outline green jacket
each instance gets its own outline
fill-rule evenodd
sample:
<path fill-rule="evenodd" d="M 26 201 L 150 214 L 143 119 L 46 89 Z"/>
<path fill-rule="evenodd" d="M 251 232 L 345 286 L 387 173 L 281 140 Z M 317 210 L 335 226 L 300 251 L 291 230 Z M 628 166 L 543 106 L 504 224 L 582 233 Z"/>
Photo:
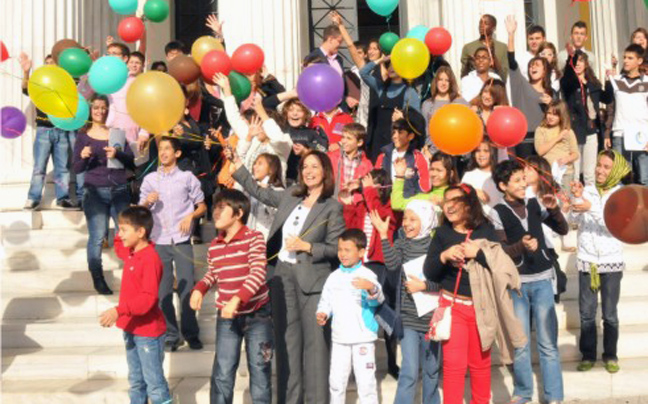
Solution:
<path fill-rule="evenodd" d="M 393 183 L 391 197 L 391 206 L 394 211 L 404 211 L 408 203 L 413 200 L 430 200 L 432 196 L 438 196 L 443 197 L 444 193 L 448 186 L 433 188 L 432 192 L 424 193 L 420 193 L 408 198 L 404 198 L 404 187 L 405 181 L 401 178 L 396 178 Z"/>

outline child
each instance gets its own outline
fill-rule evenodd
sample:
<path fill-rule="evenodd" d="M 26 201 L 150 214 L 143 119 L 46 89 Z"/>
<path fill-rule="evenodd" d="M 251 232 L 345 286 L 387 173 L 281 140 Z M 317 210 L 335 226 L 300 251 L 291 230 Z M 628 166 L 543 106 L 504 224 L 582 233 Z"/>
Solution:
<path fill-rule="evenodd" d="M 377 338 L 378 324 L 374 317 L 375 308 L 385 300 L 376 274 L 361 264 L 367 244 L 366 235 L 359 229 L 348 229 L 338 238 L 338 255 L 341 264 L 339 269 L 329 275 L 324 286 L 317 309 L 317 323 L 323 327 L 331 317 L 332 341 L 329 383 L 331 404 L 344 404 L 349 376 L 352 368 L 357 385 L 359 400 L 362 404 L 378 404 L 378 395 L 375 374 L 376 369 L 374 342 Z"/>
<path fill-rule="evenodd" d="M 415 110 L 409 109 L 405 112 L 407 115 L 407 119 L 403 118 L 397 119 L 392 125 L 392 143 L 382 148 L 382 152 L 378 157 L 376 161 L 375 168 L 385 170 L 393 181 L 397 178 L 395 166 L 395 162 L 402 158 L 406 163 L 407 169 L 405 174 L 400 174 L 404 180 L 404 196 L 407 198 L 419 193 L 430 191 L 430 185 L 428 171 L 428 162 L 424 155 L 419 151 L 418 144 L 425 132 L 425 121 L 422 115 Z"/>
<path fill-rule="evenodd" d="M 354 198 L 351 194 L 352 190 L 358 188 L 360 183 L 359 179 L 369 173 L 373 168 L 371 162 L 363 151 L 366 137 L 366 130 L 361 124 L 355 123 L 351 123 L 344 126 L 340 143 L 340 150 L 332 151 L 328 153 L 332 165 L 335 181 L 336 191 L 342 203 Z M 355 194 L 355 200 L 361 199 L 361 194 Z"/>
<path fill-rule="evenodd" d="M 473 99 L 471 103 L 471 108 L 480 118 L 483 124 L 485 136 L 488 137 L 487 128 L 488 121 L 492 113 L 500 106 L 509 106 L 509 103 L 507 95 L 506 84 L 500 80 L 493 80 L 484 84 L 478 96 Z M 503 161 L 508 159 L 508 152 L 507 148 L 497 148 L 497 162 Z"/>
<path fill-rule="evenodd" d="M 380 236 L 387 270 L 399 274 L 395 305 L 402 325 L 402 335 L 397 336 L 401 339 L 402 360 L 394 404 L 413 404 L 416 394 L 420 367 L 422 371 L 422 382 L 423 386 L 422 403 L 440 404 L 438 388 L 440 348 L 438 342 L 425 341 L 425 335 L 428 330 L 432 311 L 420 316 L 413 298 L 413 293 L 438 291 L 438 285 L 411 274 L 406 274 L 404 266 L 413 260 L 419 259 L 427 253 L 431 239 L 431 233 L 437 224 L 437 218 L 432 202 L 420 200 L 414 200 L 408 203 L 403 219 L 403 234 L 391 244 L 388 237 L 390 219 L 382 220 L 375 211 L 371 213 L 371 220 Z M 424 261 L 420 262 L 422 274 Z"/>
<path fill-rule="evenodd" d="M 603 309 L 603 360 L 608 373 L 615 373 L 619 371 L 617 352 L 617 346 L 619 335 L 619 322 L 617 312 L 617 306 L 619 301 L 621 281 L 625 265 L 623 257 L 623 244 L 611 235 L 605 224 L 603 210 L 610 196 L 621 187 L 620 183 L 631 171 L 627 162 L 619 152 L 612 150 L 607 150 L 599 153 L 596 169 L 596 185 L 584 186 L 577 181 L 572 184 L 573 199 L 571 206 L 567 205 L 563 208 L 570 212 L 570 218 L 579 224 L 578 237 L 577 267 L 579 271 L 579 304 L 581 327 L 579 346 L 583 358 L 577 368 L 580 371 L 589 371 L 594 365 L 597 358 L 597 296 L 600 290 Z"/>
<path fill-rule="evenodd" d="M 179 139 L 163 136 L 158 145 L 158 156 L 160 167 L 157 171 L 147 175 L 142 184 L 139 204 L 150 208 L 155 219 L 151 238 L 156 244 L 155 248 L 165 266 L 160 287 L 160 305 L 167 323 L 166 348 L 174 352 L 180 345 L 180 333 L 176 318 L 176 312 L 173 302 L 174 280 L 174 264 L 181 306 L 181 333 L 191 349 L 202 349 L 202 344 L 199 338 L 199 329 L 195 313 L 189 303 L 191 291 L 194 285 L 193 249 L 190 240 L 195 219 L 202 216 L 207 211 L 199 180 L 189 171 L 182 171 L 176 164 L 181 155 Z"/>
<path fill-rule="evenodd" d="M 498 164 L 493 173 L 493 178 L 499 189 L 504 195 L 502 202 L 494 207 L 491 218 L 506 253 L 511 257 L 518 267 L 522 284 L 521 293 L 512 292 L 515 314 L 523 325 L 529 342 L 522 348 L 516 349 L 514 363 L 514 392 L 510 404 L 524 404 L 530 401 L 533 395 L 533 376 L 530 344 L 531 336 L 531 318 L 534 319 L 545 400 L 550 402 L 563 400 L 563 386 L 561 365 L 557 342 L 558 325 L 555 307 L 553 286 L 551 280 L 553 276 L 553 262 L 548 258 L 547 247 L 542 227 L 543 222 L 558 234 L 565 235 L 568 231 L 568 225 L 558 206 L 556 197 L 552 194 L 545 195 L 540 203 L 537 198 L 526 199 L 526 184 L 524 168 L 518 161 L 508 160 Z"/>
<path fill-rule="evenodd" d="M 575 135 L 571 127 L 571 123 L 566 104 L 561 101 L 552 101 L 548 106 L 545 112 L 545 117 L 535 132 L 534 144 L 536 152 L 541 156 L 545 158 L 551 166 L 555 177 L 560 179 L 560 182 L 563 189 L 568 189 L 570 184 L 574 179 L 574 163 L 578 161 L 580 157 L 578 143 Z"/>
<path fill-rule="evenodd" d="M 281 162 L 277 156 L 269 153 L 263 153 L 258 156 L 253 166 L 252 175 L 259 185 L 263 187 L 271 187 L 272 189 L 279 190 L 284 188 L 281 178 Z M 269 230 L 277 210 L 262 203 L 252 196 L 250 199 L 251 206 L 249 222 L 249 228 L 259 231 L 263 234 L 265 240 L 267 240 Z"/>
<path fill-rule="evenodd" d="M 216 300 L 216 306 L 219 311 L 216 327 L 216 351 L 211 379 L 210 392 L 211 403 L 231 403 L 233 399 L 236 373 L 239 363 L 242 339 L 245 339 L 250 379 L 250 394 L 254 403 L 270 403 L 272 399 L 271 384 L 271 367 L 273 352 L 273 331 L 268 288 L 266 284 L 266 246 L 263 236 L 260 232 L 249 229 L 246 224 L 250 211 L 250 200 L 240 191 L 231 189 L 221 190 L 215 199 L 214 223 L 219 235 L 212 241 L 208 254 L 209 269 L 201 281 L 196 284 L 191 296 L 191 307 L 197 310 L 201 307 L 204 295 L 212 288 L 216 287 L 219 291 Z"/>
<path fill-rule="evenodd" d="M 118 305 L 105 311 L 100 315 L 99 322 L 104 327 L 110 327 L 116 323 L 117 327 L 124 330 L 130 387 L 129 394 L 132 403 L 144 403 L 149 399 L 154 403 L 171 403 L 171 397 L 163 368 L 165 333 L 166 327 L 164 317 L 158 305 L 158 289 L 162 276 L 162 263 L 149 238 L 153 228 L 153 218 L 151 212 L 144 207 L 132 206 L 124 210 L 119 216 L 118 224 L 119 230 L 114 243 L 115 252 L 120 259 L 124 261 L 124 268 Z"/>
<path fill-rule="evenodd" d="M 313 117 L 310 122 L 310 127 L 313 129 L 321 128 L 326 133 L 328 140 L 330 152 L 337 151 L 340 147 L 339 143 L 342 137 L 343 129 L 346 125 L 354 122 L 352 116 L 344 112 L 337 106 L 330 111 L 320 112 Z"/>
<path fill-rule="evenodd" d="M 492 52 L 489 51 L 487 47 L 481 47 L 476 49 L 473 55 L 474 66 L 474 70 L 462 75 L 461 84 L 461 92 L 464 99 L 470 102 L 476 97 L 477 97 L 485 84 L 492 80 L 502 80 L 500 76 L 496 73 L 491 71 L 492 61 Z M 499 70 L 498 63 L 495 63 L 495 71 Z"/>
<path fill-rule="evenodd" d="M 470 160 L 467 167 L 467 170 L 462 179 L 462 183 L 468 184 L 475 188 L 475 190 L 484 210 L 484 213 L 488 216 L 493 207 L 500 202 L 501 196 L 492 178 L 492 171 L 496 164 L 497 157 L 495 148 L 491 146 L 489 141 L 484 139 L 480 144 L 470 155 Z"/>

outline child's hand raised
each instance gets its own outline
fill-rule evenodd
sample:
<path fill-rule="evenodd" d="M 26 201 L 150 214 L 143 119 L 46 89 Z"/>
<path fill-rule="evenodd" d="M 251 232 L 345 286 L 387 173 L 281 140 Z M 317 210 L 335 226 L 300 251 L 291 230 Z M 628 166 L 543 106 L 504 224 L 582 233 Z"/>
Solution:
<path fill-rule="evenodd" d="M 119 316 L 116 308 L 114 307 L 112 308 L 107 310 L 101 313 L 99 317 L 99 322 L 102 327 L 110 327 L 114 325 L 117 320 Z"/>
<path fill-rule="evenodd" d="M 364 278 L 357 277 L 353 279 L 352 284 L 356 289 L 362 289 L 367 291 L 370 292 L 376 287 L 374 283 L 369 280 Z"/>
<path fill-rule="evenodd" d="M 541 200 L 543 205 L 548 209 L 554 209 L 558 207 L 558 200 L 554 194 L 547 194 L 543 196 Z"/>
<path fill-rule="evenodd" d="M 368 174 L 363 177 L 362 177 L 361 181 L 363 189 L 374 187 L 375 185 L 373 178 L 371 175 L 372 174 Z"/>
<path fill-rule="evenodd" d="M 318 312 L 316 315 L 317 324 L 321 326 L 325 326 L 328 319 L 328 315 L 326 313 Z"/>
<path fill-rule="evenodd" d="M 230 96 L 232 95 L 230 83 L 228 77 L 221 73 L 217 73 L 213 76 L 212 80 L 215 84 L 219 86 L 223 92 L 224 97 L 225 96 Z"/>
<path fill-rule="evenodd" d="M 380 218 L 379 212 L 373 209 L 370 213 L 370 219 L 372 224 L 376 229 L 382 239 L 388 239 L 388 233 L 390 221 L 390 218 L 388 217 L 384 220 Z"/>
<path fill-rule="evenodd" d="M 190 307 L 195 311 L 199 311 L 201 308 L 203 300 L 203 296 L 201 292 L 197 290 L 194 290 L 191 295 L 190 298 Z"/>
<path fill-rule="evenodd" d="M 407 292 L 411 294 L 424 291 L 427 289 L 427 285 L 424 280 L 421 279 L 412 275 L 407 275 L 408 279 L 409 280 L 405 281 L 405 285 Z"/>

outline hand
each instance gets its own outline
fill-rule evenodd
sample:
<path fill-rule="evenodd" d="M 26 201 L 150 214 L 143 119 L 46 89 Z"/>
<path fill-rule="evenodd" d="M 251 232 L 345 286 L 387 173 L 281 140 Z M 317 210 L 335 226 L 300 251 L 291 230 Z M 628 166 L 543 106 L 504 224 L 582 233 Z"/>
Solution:
<path fill-rule="evenodd" d="M 157 192 L 152 192 L 148 194 L 146 200 L 147 204 L 150 206 L 156 203 L 159 199 L 159 193 Z"/>
<path fill-rule="evenodd" d="M 571 187 L 571 192 L 574 198 L 581 198 L 583 194 L 584 188 L 583 184 L 579 181 L 572 181 L 570 185 Z"/>
<path fill-rule="evenodd" d="M 211 29 L 215 37 L 219 38 L 223 38 L 223 32 L 222 30 L 224 23 L 219 21 L 216 15 L 212 14 L 210 14 L 207 18 L 206 23 L 205 25 L 210 29 Z"/>
<path fill-rule="evenodd" d="M 405 159 L 406 158 L 398 158 L 394 163 L 394 171 L 396 176 L 399 177 L 405 177 L 407 170 L 407 163 Z"/>
<path fill-rule="evenodd" d="M 343 21 L 341 16 L 336 11 L 332 11 L 330 14 L 331 21 L 333 25 L 339 26 L 343 24 Z"/>
<path fill-rule="evenodd" d="M 115 147 L 104 147 L 104 151 L 106 152 L 106 157 L 110 159 L 115 158 L 117 150 Z"/>
<path fill-rule="evenodd" d="M 206 137 L 203 143 L 206 150 L 210 150 L 211 149 L 212 141 L 209 137 Z"/>
<path fill-rule="evenodd" d="M 547 105 L 551 103 L 553 99 L 550 95 L 546 94 L 542 94 L 540 98 L 540 99 L 542 103 Z"/>
<path fill-rule="evenodd" d="M 23 72 L 27 73 L 31 70 L 32 66 L 32 62 L 28 55 L 24 52 L 21 52 L 19 56 L 18 60 Z"/>
<path fill-rule="evenodd" d="M 336 151 L 340 149 L 340 147 L 339 143 L 333 143 L 331 144 L 330 144 L 328 149 L 330 153 L 331 152 Z"/>
<path fill-rule="evenodd" d="M 611 64 L 613 69 L 616 69 L 618 65 L 618 60 L 614 53 L 612 54 L 611 55 Z"/>
<path fill-rule="evenodd" d="M 240 298 L 236 296 L 234 296 L 221 310 L 221 317 L 225 319 L 232 319 L 236 316 L 238 311 L 238 307 L 240 303 Z"/>
<path fill-rule="evenodd" d="M 559 158 L 556 162 L 557 162 L 559 166 L 564 166 L 568 164 L 567 160 L 569 160 L 565 157 L 561 157 L 563 158 Z"/>
<path fill-rule="evenodd" d="M 375 210 L 370 211 L 370 219 L 372 224 L 382 239 L 388 239 L 388 233 L 390 222 L 390 217 L 386 217 L 385 220 L 381 219 L 379 213 Z"/>
<path fill-rule="evenodd" d="M 198 311 L 202 308 L 203 297 L 202 293 L 198 290 L 194 290 L 191 294 L 190 299 L 190 306 L 194 311 Z"/>
<path fill-rule="evenodd" d="M 310 243 L 306 242 L 295 236 L 289 236 L 286 242 L 286 247 L 289 252 L 309 252 L 311 247 Z"/>
<path fill-rule="evenodd" d="M 352 109 L 359 105 L 359 100 L 353 97 L 349 96 L 347 96 L 345 100 L 350 109 Z"/>
<path fill-rule="evenodd" d="M 95 49 L 91 46 L 86 47 L 83 49 L 86 49 L 90 57 L 93 62 L 97 60 L 100 56 L 100 54 L 99 50 Z"/>
<path fill-rule="evenodd" d="M 435 205 L 440 206 L 443 204 L 443 197 L 439 195 L 431 195 L 429 200 Z"/>
<path fill-rule="evenodd" d="M 376 63 L 377 65 L 384 64 L 390 61 L 391 59 L 391 55 L 384 55 L 376 61 Z"/>
<path fill-rule="evenodd" d="M 559 206 L 558 205 L 558 200 L 554 194 L 547 194 L 543 196 L 542 196 L 541 200 L 543 205 L 548 209 L 554 209 Z"/>
<path fill-rule="evenodd" d="M 464 249 L 463 245 L 454 245 L 449 248 L 441 253 L 440 259 L 443 264 L 450 263 L 448 262 L 455 264 L 463 262 L 465 260 Z"/>
<path fill-rule="evenodd" d="M 189 214 L 181 220 L 179 227 L 180 232 L 185 235 L 186 235 L 190 234 L 191 230 L 192 223 L 194 219 L 193 214 Z"/>
<path fill-rule="evenodd" d="M 404 115 L 402 111 L 397 108 L 395 108 L 393 113 L 392 116 L 392 122 L 394 122 L 400 119 L 404 119 Z"/>
<path fill-rule="evenodd" d="M 362 177 L 361 181 L 363 189 L 374 187 L 375 185 L 373 178 L 371 174 L 368 174 L 363 177 Z"/>
<path fill-rule="evenodd" d="M 473 240 L 469 239 L 462 244 L 463 248 L 464 255 L 466 259 L 472 259 L 476 258 L 476 256 L 480 249 L 475 240 Z"/>
<path fill-rule="evenodd" d="M 343 190 L 339 192 L 338 197 L 340 201 L 343 205 L 349 205 L 353 204 L 353 197 L 350 192 L 346 190 Z"/>
<path fill-rule="evenodd" d="M 230 83 L 228 77 L 221 73 L 217 73 L 213 76 L 212 80 L 214 83 L 220 87 L 222 91 L 224 96 L 230 96 L 232 95 Z"/>
<path fill-rule="evenodd" d="M 119 316 L 116 308 L 114 307 L 112 308 L 107 310 L 101 313 L 99 317 L 99 322 L 102 327 L 110 327 L 114 325 L 117 320 Z"/>
<path fill-rule="evenodd" d="M 356 179 L 355 179 L 353 180 L 352 180 L 343 185 L 343 189 L 345 189 L 348 191 L 352 192 L 360 189 L 360 180 Z"/>
<path fill-rule="evenodd" d="M 353 279 L 352 284 L 356 289 L 362 289 L 367 291 L 370 292 L 374 290 L 376 286 L 374 283 L 369 280 L 364 278 L 357 277 Z"/>
<path fill-rule="evenodd" d="M 433 154 L 431 150 L 429 145 L 425 145 L 422 149 L 422 151 L 421 151 L 424 156 L 428 161 L 428 162 L 432 160 Z"/>
<path fill-rule="evenodd" d="M 307 150 L 307 149 L 303 144 L 297 143 L 293 143 L 293 147 L 292 148 L 295 155 L 300 156 L 306 152 Z"/>
<path fill-rule="evenodd" d="M 425 281 L 417 277 L 410 275 L 407 276 L 408 280 L 405 283 L 405 287 L 407 292 L 411 294 L 424 291 L 427 289 L 427 285 Z"/>
<path fill-rule="evenodd" d="M 149 138 L 143 135 L 139 135 L 137 139 L 137 148 L 139 152 L 143 152 L 146 148 L 147 147 Z"/>
<path fill-rule="evenodd" d="M 184 129 L 182 125 L 178 124 L 176 124 L 173 128 L 173 134 L 177 137 L 181 137 L 184 133 Z"/>
<path fill-rule="evenodd" d="M 264 133 L 264 131 L 262 126 L 263 124 L 262 120 L 258 115 L 254 116 L 253 116 L 249 124 L 248 141 L 250 141 L 255 137 L 260 137 L 258 136 Z"/>
<path fill-rule="evenodd" d="M 506 29 L 509 35 L 513 35 L 516 32 L 517 28 L 517 23 L 516 19 L 514 15 L 510 15 L 505 18 Z"/>
<path fill-rule="evenodd" d="M 573 56 L 575 52 L 575 48 L 574 47 L 571 43 L 567 43 L 565 48 L 568 55 L 571 57 Z"/>
<path fill-rule="evenodd" d="M 483 204 L 485 204 L 489 203 L 490 199 L 489 195 L 482 190 L 480 189 L 476 189 L 476 192 L 479 199 Z"/>
<path fill-rule="evenodd" d="M 113 36 L 109 35 L 108 35 L 105 42 L 106 46 L 107 47 L 114 43 L 114 39 Z"/>
<path fill-rule="evenodd" d="M 328 319 L 328 315 L 326 313 L 318 312 L 316 315 L 317 324 L 321 326 L 325 326 Z"/>
<path fill-rule="evenodd" d="M 616 69 L 614 68 L 612 69 L 607 69 L 606 72 L 606 77 L 609 78 L 616 75 L 617 73 Z"/>
<path fill-rule="evenodd" d="M 607 150 L 611 149 L 612 145 L 611 139 L 610 138 L 606 138 L 605 140 L 604 138 L 604 148 Z"/>
<path fill-rule="evenodd" d="M 86 146 L 81 150 L 80 157 L 83 159 L 87 159 L 91 157 L 92 155 L 92 150 L 90 146 Z"/>
<path fill-rule="evenodd" d="M 570 134 L 570 130 L 562 130 L 557 138 L 560 141 L 567 141 L 569 138 Z"/>
<path fill-rule="evenodd" d="M 591 202 L 583 198 L 583 202 L 578 204 L 573 204 L 572 207 L 573 211 L 579 213 L 583 213 L 589 211 L 591 208 Z"/>
<path fill-rule="evenodd" d="M 522 242 L 526 250 L 530 252 L 534 252 L 537 250 L 538 246 L 538 240 L 530 235 L 526 235 L 522 238 Z"/>

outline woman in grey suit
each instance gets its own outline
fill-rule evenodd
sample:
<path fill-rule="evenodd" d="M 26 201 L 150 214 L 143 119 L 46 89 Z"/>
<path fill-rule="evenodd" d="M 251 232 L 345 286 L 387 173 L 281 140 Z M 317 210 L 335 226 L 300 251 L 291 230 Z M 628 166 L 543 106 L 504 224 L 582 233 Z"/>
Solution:
<path fill-rule="evenodd" d="M 316 310 L 324 283 L 329 274 L 337 267 L 337 239 L 345 229 L 341 205 L 334 196 L 334 177 L 331 163 L 327 155 L 318 151 L 310 151 L 300 160 L 297 184 L 285 190 L 276 190 L 259 186 L 238 158 L 234 156 L 236 170 L 232 176 L 249 194 L 268 206 L 278 209 L 270 229 L 267 242 L 268 270 L 275 331 L 275 350 L 277 357 L 277 402 L 291 404 L 323 404 L 328 402 L 328 392 L 330 332 L 316 324 Z"/>

